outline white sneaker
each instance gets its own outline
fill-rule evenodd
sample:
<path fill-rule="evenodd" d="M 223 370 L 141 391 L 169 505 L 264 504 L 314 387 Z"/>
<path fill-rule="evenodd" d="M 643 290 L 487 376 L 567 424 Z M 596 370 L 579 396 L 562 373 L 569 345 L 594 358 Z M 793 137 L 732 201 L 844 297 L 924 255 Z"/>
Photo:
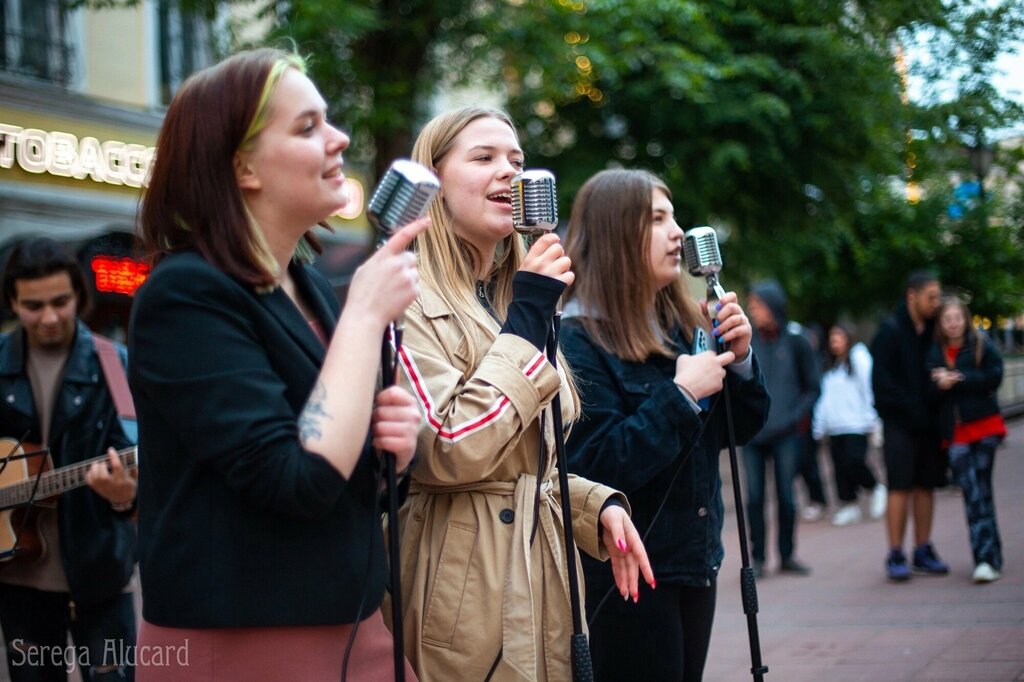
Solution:
<path fill-rule="evenodd" d="M 819 521 L 823 516 L 823 510 L 821 506 L 816 504 L 810 504 L 802 509 L 801 516 L 802 520 L 809 523 L 813 523 Z"/>
<path fill-rule="evenodd" d="M 884 516 L 887 508 L 887 499 L 888 491 L 885 485 L 878 483 L 874 488 L 871 495 L 869 510 L 871 518 L 876 520 Z"/>
<path fill-rule="evenodd" d="M 842 506 L 832 517 L 832 524 L 836 526 L 844 526 L 853 524 L 859 522 L 862 517 L 860 507 L 855 503 L 851 503 Z"/>
<path fill-rule="evenodd" d="M 1000 572 L 994 569 L 991 565 L 986 562 L 980 562 L 975 568 L 972 578 L 974 583 L 989 583 L 999 579 L 1001 576 Z"/>

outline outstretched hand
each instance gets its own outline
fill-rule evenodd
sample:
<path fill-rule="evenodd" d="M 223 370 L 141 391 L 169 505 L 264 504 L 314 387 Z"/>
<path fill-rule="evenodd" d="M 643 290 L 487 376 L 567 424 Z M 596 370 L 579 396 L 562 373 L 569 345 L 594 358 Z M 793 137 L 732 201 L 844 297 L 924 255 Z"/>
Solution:
<path fill-rule="evenodd" d="M 639 597 L 638 581 L 641 574 L 649 586 L 654 590 L 656 581 L 640 536 L 624 508 L 617 505 L 609 505 L 601 512 L 600 521 L 602 528 L 601 537 L 610 554 L 610 560 L 615 581 L 619 594 L 625 599 L 632 597 L 635 603 Z"/>

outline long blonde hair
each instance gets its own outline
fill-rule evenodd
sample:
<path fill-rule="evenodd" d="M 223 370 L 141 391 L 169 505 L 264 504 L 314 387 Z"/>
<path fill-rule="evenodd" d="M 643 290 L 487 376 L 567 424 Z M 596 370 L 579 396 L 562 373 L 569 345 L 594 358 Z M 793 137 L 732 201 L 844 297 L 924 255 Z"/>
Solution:
<path fill-rule="evenodd" d="M 450 214 L 443 201 L 443 190 L 432 199 L 429 209 L 431 224 L 428 230 L 417 237 L 414 246 L 417 253 L 420 277 L 450 308 L 466 339 L 469 367 L 476 367 L 486 348 L 479 348 L 476 342 L 477 335 L 469 332 L 474 325 L 488 331 L 492 323 L 487 313 L 477 301 L 475 293 L 476 275 L 482 254 L 466 240 L 456 234 Z M 435 170 L 453 146 L 456 137 L 471 123 L 482 118 L 493 118 L 507 124 L 518 140 L 518 133 L 509 115 L 502 110 L 485 107 L 463 107 L 440 114 L 427 123 L 418 135 L 413 148 L 412 159 Z M 514 231 L 498 245 L 490 272 L 495 285 L 492 307 L 499 319 L 504 320 L 512 297 L 512 282 L 526 255 L 526 248 L 522 237 Z M 578 393 L 569 367 L 559 349 L 557 359 L 572 394 L 576 417 L 579 413 Z"/>
<path fill-rule="evenodd" d="M 417 238 L 414 247 L 418 255 L 420 276 L 450 307 L 468 342 L 470 365 L 476 367 L 482 349 L 475 347 L 470 329 L 475 325 L 487 330 L 492 323 L 475 298 L 476 273 L 482 255 L 467 241 L 455 233 L 451 217 L 441 195 L 443 191 L 433 199 L 429 207 L 431 227 Z M 451 149 L 457 136 L 471 123 L 481 118 L 494 118 L 508 125 L 518 139 L 515 127 L 509 115 L 501 110 L 482 107 L 465 107 L 440 114 L 426 124 L 418 136 L 413 148 L 412 159 L 435 170 Z M 512 296 L 512 279 L 522 262 L 526 251 L 521 237 L 513 232 L 498 245 L 491 273 L 495 283 L 493 308 L 499 319 L 505 319 Z"/>

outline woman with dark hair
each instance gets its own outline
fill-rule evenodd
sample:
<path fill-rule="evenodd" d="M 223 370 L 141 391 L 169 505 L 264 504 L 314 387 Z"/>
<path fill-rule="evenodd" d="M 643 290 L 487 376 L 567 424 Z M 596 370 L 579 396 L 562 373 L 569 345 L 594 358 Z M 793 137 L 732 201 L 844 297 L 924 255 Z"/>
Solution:
<path fill-rule="evenodd" d="M 962 489 L 971 547 L 975 567 L 972 578 L 975 583 L 990 583 L 1000 578 L 1003 560 L 993 495 L 992 481 L 996 448 L 1008 433 L 997 403 L 996 392 L 1003 379 L 1003 361 L 993 343 L 974 329 L 968 305 L 957 296 L 944 297 L 937 314 L 936 339 L 928 358 L 931 381 L 931 395 L 939 404 L 940 431 L 954 477 Z"/>
<path fill-rule="evenodd" d="M 578 380 L 582 413 L 567 441 L 570 470 L 623 491 L 629 498 L 658 580 L 657 591 L 641 586 L 640 599 L 631 604 L 614 598 L 601 606 L 612 585 L 606 572 L 584 557 L 595 679 L 701 680 L 715 610 L 717 576 L 724 554 L 721 536 L 724 511 L 719 473 L 719 454 L 729 437 L 722 389 L 728 383 L 737 443 L 742 444 L 760 429 L 767 416 L 768 398 L 758 365 L 750 349 L 751 327 L 733 292 L 726 293 L 716 307 L 713 323 L 705 302 L 697 303 L 688 295 L 680 278 L 683 231 L 676 223 L 669 189 L 660 179 L 645 170 L 607 170 L 590 177 L 575 197 L 567 237 L 567 250 L 578 276 L 569 290 L 562 336 L 563 349 Z M 730 344 L 722 354 L 694 347 L 696 336 L 705 334 Z"/>
<path fill-rule="evenodd" d="M 878 481 L 866 462 L 870 434 L 880 427 L 871 385 L 872 357 L 864 343 L 853 343 L 852 336 L 844 326 L 836 324 L 829 329 L 825 367 L 821 382 L 821 394 L 815 405 L 812 418 L 812 435 L 817 442 L 828 435 L 837 494 L 841 505 L 832 518 L 832 523 L 839 527 L 859 522 L 862 517 L 857 495 L 859 489 L 871 491 L 870 512 L 871 519 L 879 519 L 885 514 L 888 492 L 885 486 Z"/>
<path fill-rule="evenodd" d="M 408 468 L 421 418 L 411 396 L 401 388 L 376 389 L 382 336 L 389 321 L 399 317 L 418 291 L 414 257 L 404 249 L 429 221 L 421 220 L 400 231 L 355 273 L 343 315 L 329 283 L 306 263 L 318 243 L 310 230 L 347 203 L 342 155 L 350 139 L 327 121 L 326 105 L 297 56 L 269 48 L 238 54 L 189 78 L 172 100 L 159 135 L 156 160 L 140 216 L 142 239 L 156 266 L 138 292 L 130 329 L 130 381 L 140 426 L 139 528 L 144 620 L 139 637 L 140 680 L 338 680 L 347 644 L 353 646 L 347 679 L 380 680 L 392 675 L 391 638 L 378 611 L 386 580 L 378 498 L 380 465 L 369 444 L 396 454 L 399 471 Z"/>
<path fill-rule="evenodd" d="M 628 515 L 622 495 L 607 487 L 574 476 L 569 479 L 572 519 L 563 519 L 554 452 L 551 406 L 557 393 L 566 424 L 575 416 L 578 404 L 563 362 L 556 368 L 545 358 L 545 342 L 558 298 L 573 275 L 556 234 L 542 236 L 528 251 L 512 227 L 511 181 L 524 163 L 514 124 L 503 111 L 471 106 L 442 113 L 425 125 L 413 148 L 413 159 L 436 170 L 442 188 L 430 205 L 431 227 L 416 239 L 423 292 L 408 310 L 401 362 L 426 414 L 408 500 L 401 513 L 403 602 L 407 652 L 421 680 L 561 681 L 571 679 L 569 649 L 573 631 L 568 566 L 563 523 L 572 523 L 574 540 L 582 553 L 609 560 L 620 596 L 636 598 L 638 575 L 654 583 L 643 546 Z"/>

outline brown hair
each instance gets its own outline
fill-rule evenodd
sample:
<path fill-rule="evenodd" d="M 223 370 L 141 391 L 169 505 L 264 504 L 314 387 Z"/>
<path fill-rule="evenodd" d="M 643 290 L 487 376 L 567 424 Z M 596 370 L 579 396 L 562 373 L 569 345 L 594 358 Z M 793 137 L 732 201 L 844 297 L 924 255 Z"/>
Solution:
<path fill-rule="evenodd" d="M 965 320 L 965 325 L 962 348 L 970 348 L 973 343 L 976 366 L 981 366 L 984 350 L 984 342 L 981 336 L 975 329 L 972 323 L 972 316 L 966 301 L 955 295 L 946 295 L 942 299 L 936 315 L 935 338 L 942 352 L 942 361 L 949 365 L 947 351 L 949 347 L 949 338 L 943 333 L 940 322 L 941 316 L 946 309 L 953 307 L 959 307 Z"/>
<path fill-rule="evenodd" d="M 234 155 L 258 133 L 270 115 L 267 104 L 282 74 L 290 67 L 304 72 L 303 61 L 296 55 L 272 47 L 239 53 L 190 77 L 171 101 L 158 137 L 156 157 L 139 216 L 139 230 L 144 249 L 155 264 L 166 254 L 193 248 L 226 274 L 257 287 L 275 286 L 276 280 L 262 235 L 247 211 L 233 168 Z M 321 251 L 317 238 L 309 230 L 304 238 L 313 251 Z"/>
<path fill-rule="evenodd" d="M 662 190 L 670 200 L 671 192 L 660 178 L 645 170 L 604 170 L 587 180 L 575 197 L 567 234 L 566 249 L 576 274 L 575 282 L 567 293 L 567 298 L 576 300 L 583 310 L 583 325 L 592 338 L 606 351 L 626 360 L 641 361 L 653 353 L 673 357 L 678 353 L 667 345 L 671 330 L 678 325 L 687 341 L 692 341 L 694 326 L 709 327 L 698 305 L 687 293 L 681 279 L 659 290 L 652 279 L 648 260 L 653 216 L 652 195 L 655 189 Z"/>

